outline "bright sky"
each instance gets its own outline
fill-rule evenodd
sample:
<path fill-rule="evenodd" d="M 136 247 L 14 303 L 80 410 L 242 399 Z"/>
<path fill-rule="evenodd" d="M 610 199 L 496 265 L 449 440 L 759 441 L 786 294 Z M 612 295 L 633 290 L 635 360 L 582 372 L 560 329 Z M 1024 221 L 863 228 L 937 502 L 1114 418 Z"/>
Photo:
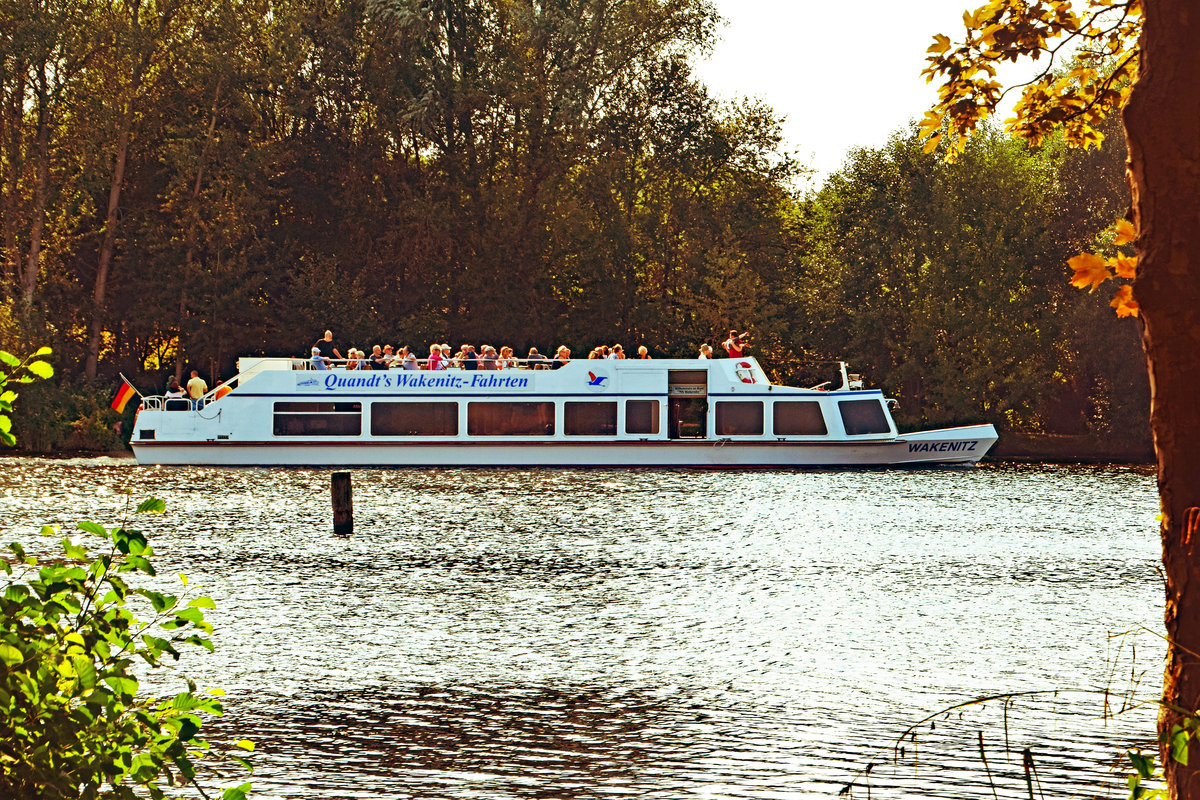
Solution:
<path fill-rule="evenodd" d="M 926 53 L 935 33 L 944 33 L 959 42 L 963 33 L 962 11 L 982 5 L 982 0 L 847 0 L 712 0 L 727 23 L 711 58 L 695 65 L 700 78 L 717 97 L 729 99 L 739 96 L 760 97 L 784 117 L 785 148 L 819 173 L 818 181 L 839 168 L 848 149 L 858 146 L 876 147 L 885 143 L 890 133 L 913 119 L 919 119 L 936 98 L 935 88 L 921 76 Z"/>

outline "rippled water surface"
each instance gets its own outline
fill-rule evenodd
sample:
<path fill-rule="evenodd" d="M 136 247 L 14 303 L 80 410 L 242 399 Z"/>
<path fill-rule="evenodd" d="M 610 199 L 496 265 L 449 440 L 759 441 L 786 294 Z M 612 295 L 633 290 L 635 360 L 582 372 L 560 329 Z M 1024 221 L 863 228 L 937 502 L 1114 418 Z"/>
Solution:
<path fill-rule="evenodd" d="M 1124 797 L 1113 763 L 1121 748 L 1153 736 L 1153 708 L 1104 717 L 1106 687 L 1111 711 L 1144 671 L 1143 696 L 1153 697 L 1161 670 L 1161 643 L 1152 634 L 1113 636 L 1143 626 L 1160 630 L 1162 600 L 1153 477 L 1144 468 L 989 465 L 971 469 L 841 472 L 366 470 L 353 472 L 356 531 L 350 538 L 332 535 L 328 470 L 138 468 L 132 461 L 8 459 L 0 462 L 0 526 L 6 539 L 34 540 L 40 524 L 90 519 L 115 525 L 125 503 L 122 489 L 166 499 L 168 514 L 139 520 L 157 551 L 160 576 L 183 572 L 215 599 L 216 654 L 188 654 L 182 671 L 229 694 L 216 736 L 256 740 L 255 795 L 282 798 L 791 798 L 832 796 L 853 780 L 858 797 L 1022 797 L 1081 797 Z M 984 694 L 1063 690 L 941 713 L 898 744 L 907 727 L 929 715 Z"/>

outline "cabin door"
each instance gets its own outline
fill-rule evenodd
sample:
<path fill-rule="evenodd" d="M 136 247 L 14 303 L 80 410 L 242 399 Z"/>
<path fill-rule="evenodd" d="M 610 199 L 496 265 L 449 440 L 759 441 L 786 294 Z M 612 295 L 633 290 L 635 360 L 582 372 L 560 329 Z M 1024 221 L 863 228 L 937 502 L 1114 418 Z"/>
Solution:
<path fill-rule="evenodd" d="M 708 405 L 706 398 L 670 397 L 668 405 L 668 435 L 670 439 L 703 439 L 707 436 L 706 427 Z"/>
<path fill-rule="evenodd" d="M 706 439 L 708 410 L 707 393 L 707 370 L 668 370 L 668 439 Z"/>

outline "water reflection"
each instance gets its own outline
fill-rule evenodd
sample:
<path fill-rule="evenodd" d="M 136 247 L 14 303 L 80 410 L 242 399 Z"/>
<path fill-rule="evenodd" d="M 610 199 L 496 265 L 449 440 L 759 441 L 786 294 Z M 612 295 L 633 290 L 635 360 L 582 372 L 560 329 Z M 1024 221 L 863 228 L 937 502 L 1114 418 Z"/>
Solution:
<path fill-rule="evenodd" d="M 12 459 L 0 479 L 0 518 L 10 539 L 49 521 L 119 516 L 125 487 L 167 499 L 169 514 L 145 522 L 163 575 L 184 571 L 215 598 L 216 656 L 189 659 L 185 671 L 230 693 L 217 735 L 257 740 L 255 790 L 268 797 L 800 797 L 833 795 L 871 762 L 877 765 L 856 781 L 855 796 L 984 797 L 1002 797 L 1027 797 L 1023 748 L 1035 756 L 1029 777 L 1045 796 L 1114 796 L 1110 760 L 1117 747 L 1152 731 L 1152 710 L 1105 720 L 1101 695 L 1052 694 L 965 710 L 925 726 L 893 754 L 889 746 L 912 721 L 976 695 L 1058 688 L 1121 689 L 1112 676 L 1160 669 L 1153 656 L 1137 665 L 1111 632 L 1162 619 L 1153 479 L 1146 471 L 1107 467 L 999 466 L 957 470 L 834 472 L 367 470 L 354 473 L 356 534 L 332 536 L 327 472 L 315 470 L 143 469 L 122 461 Z M 989 767 L 983 768 L 978 739 L 982 730 Z"/>

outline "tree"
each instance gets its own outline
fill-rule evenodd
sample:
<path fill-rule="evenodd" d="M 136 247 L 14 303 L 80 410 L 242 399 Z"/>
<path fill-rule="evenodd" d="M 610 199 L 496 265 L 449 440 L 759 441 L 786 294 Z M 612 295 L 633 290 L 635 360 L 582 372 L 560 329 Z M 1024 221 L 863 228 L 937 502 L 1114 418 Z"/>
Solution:
<path fill-rule="evenodd" d="M 54 131 L 63 125 L 64 108 L 96 47 L 90 40 L 92 18 L 91 2 L 76 0 L 27 0 L 6 5 L 0 12 L 0 29 L 6 34 L 0 38 L 0 98 L 4 107 L 0 114 L 0 162 L 4 167 L 4 177 L 0 189 L 0 216 L 3 220 L 3 290 L 19 298 L 22 314 L 26 319 L 36 298 L 43 268 L 42 255 L 50 203 L 56 193 L 52 172 L 63 160 L 54 156 L 62 141 Z M 26 125 L 26 108 L 31 109 L 31 125 Z M 25 133 L 29 126 L 34 130 L 31 137 Z"/>
<path fill-rule="evenodd" d="M 855 364 L 900 400 L 897 418 L 903 426 L 944 425 L 992 418 L 1009 434 L 1084 433 L 1097 417 L 1088 406 L 1099 379 L 1068 387 L 1065 375 L 1078 347 L 1064 320 L 1063 308 L 1094 307 L 1098 298 L 1078 295 L 1062 281 L 1062 261 L 1092 241 L 1103 226 L 1079 210 L 1094 205 L 1103 188 L 1080 182 L 1059 137 L 1036 149 L 989 126 L 967 142 L 954 164 L 924 151 L 916 129 L 898 131 L 884 147 L 856 150 L 811 200 L 808 266 L 825 286 L 808 304 L 821 321 L 807 326 L 814 351 L 854 355 Z M 1063 395 L 1081 394 L 1071 413 L 1064 413 Z"/>
<path fill-rule="evenodd" d="M 967 36 L 958 48 L 940 34 L 931 49 L 929 76 L 942 81 L 938 106 L 927 115 L 925 129 L 936 138 L 945 126 L 957 143 L 994 109 L 1002 93 L 993 66 L 1000 61 L 1057 54 L 1066 43 L 1078 43 L 1081 64 L 1063 75 L 1048 68 L 1024 87 L 1011 129 L 1035 141 L 1060 124 L 1071 141 L 1083 147 L 1099 143 L 1097 124 L 1108 114 L 1121 109 L 1128 151 L 1128 172 L 1137 259 L 1129 307 L 1119 295 L 1114 302 L 1140 314 L 1143 346 L 1151 388 L 1151 424 L 1157 460 L 1166 597 L 1165 623 L 1169 647 L 1158 733 L 1170 798 L 1200 798 L 1200 759 L 1174 757 L 1187 750 L 1189 723 L 1200 710 L 1200 525 L 1200 408 L 1194 400 L 1200 391 L 1200 225 L 1200 59 L 1200 21 L 1190 0 L 1088 0 L 1079 12 L 1066 0 L 1028 4 L 1019 0 L 996 0 L 966 16 Z"/>

